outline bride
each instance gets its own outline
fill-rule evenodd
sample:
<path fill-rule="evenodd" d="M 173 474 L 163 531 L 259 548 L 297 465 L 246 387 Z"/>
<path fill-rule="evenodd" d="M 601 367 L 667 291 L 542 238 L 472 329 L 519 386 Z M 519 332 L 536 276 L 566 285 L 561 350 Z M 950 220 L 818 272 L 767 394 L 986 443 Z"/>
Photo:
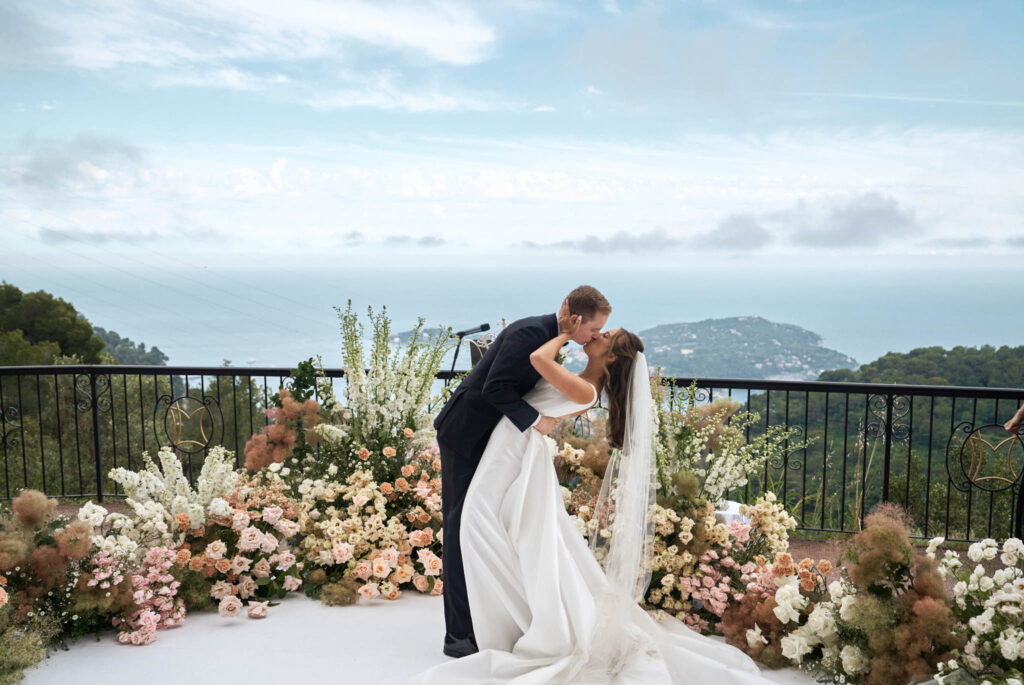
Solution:
<path fill-rule="evenodd" d="M 520 431 L 508 418 L 502 418 L 492 433 L 464 499 L 460 537 L 468 594 L 478 652 L 434 666 L 418 675 L 420 685 L 533 685 L 562 683 L 634 685 L 677 685 L 696 683 L 748 684 L 767 683 L 752 660 L 740 650 L 698 634 L 670 615 L 659 623 L 638 605 L 650 580 L 649 560 L 654 528 L 648 513 L 654 502 L 654 410 L 642 340 L 624 328 L 605 332 L 584 347 L 589 363 L 577 376 L 554 361 L 558 352 L 581 325 L 575 314 L 569 328 L 534 351 L 529 359 L 542 378 L 523 399 L 543 415 L 564 418 L 580 415 L 595 404 L 602 390 L 607 393 L 610 442 L 621 452 L 609 462 L 594 515 L 608 527 L 592 534 L 588 545 L 565 509 L 547 440 L 535 430 Z"/>

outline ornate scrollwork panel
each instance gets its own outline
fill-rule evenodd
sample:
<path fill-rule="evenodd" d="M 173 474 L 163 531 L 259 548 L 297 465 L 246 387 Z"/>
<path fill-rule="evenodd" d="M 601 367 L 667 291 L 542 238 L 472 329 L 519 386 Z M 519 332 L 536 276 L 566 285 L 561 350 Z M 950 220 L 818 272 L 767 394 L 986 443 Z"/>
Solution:
<path fill-rule="evenodd" d="M 174 397 L 163 395 L 157 400 L 154 412 L 154 425 L 163 425 L 168 443 L 176 449 L 189 454 L 197 453 L 218 442 L 218 434 L 223 432 L 224 421 L 220 405 L 214 396 L 206 395 L 200 399 L 186 395 Z M 161 407 L 164 414 L 160 418 Z"/>

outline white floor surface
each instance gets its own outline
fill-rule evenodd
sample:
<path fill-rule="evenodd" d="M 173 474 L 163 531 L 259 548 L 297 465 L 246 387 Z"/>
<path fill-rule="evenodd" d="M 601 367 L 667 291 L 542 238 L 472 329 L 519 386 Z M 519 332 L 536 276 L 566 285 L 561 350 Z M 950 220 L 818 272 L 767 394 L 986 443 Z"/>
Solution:
<path fill-rule="evenodd" d="M 373 600 L 346 607 L 328 607 L 294 592 L 277 607 L 271 607 L 266 619 L 224 618 L 213 612 L 190 614 L 182 626 L 158 632 L 158 640 L 149 646 L 120 645 L 111 631 L 98 642 L 89 636 L 72 645 L 69 652 L 58 651 L 26 674 L 25 685 L 77 685 L 131 683 L 142 685 L 173 685 L 207 683 L 222 685 L 286 684 L 303 682 L 325 685 L 364 683 L 375 685 L 401 685 L 410 681 L 413 674 L 447 658 L 441 651 L 444 632 L 442 598 L 407 592 L 397 601 Z M 779 684 L 804 685 L 815 681 L 794 668 L 780 671 L 763 671 L 764 676 Z"/>

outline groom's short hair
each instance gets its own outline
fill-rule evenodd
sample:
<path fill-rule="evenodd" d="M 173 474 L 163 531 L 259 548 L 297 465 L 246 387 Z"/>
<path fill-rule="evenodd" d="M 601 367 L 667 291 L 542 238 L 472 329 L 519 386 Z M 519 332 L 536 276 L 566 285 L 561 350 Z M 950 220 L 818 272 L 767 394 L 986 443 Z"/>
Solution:
<path fill-rule="evenodd" d="M 592 318 L 599 312 L 610 315 L 612 309 L 610 303 L 596 288 L 586 285 L 581 285 L 572 291 L 567 298 L 570 313 L 582 315 L 586 319 Z"/>

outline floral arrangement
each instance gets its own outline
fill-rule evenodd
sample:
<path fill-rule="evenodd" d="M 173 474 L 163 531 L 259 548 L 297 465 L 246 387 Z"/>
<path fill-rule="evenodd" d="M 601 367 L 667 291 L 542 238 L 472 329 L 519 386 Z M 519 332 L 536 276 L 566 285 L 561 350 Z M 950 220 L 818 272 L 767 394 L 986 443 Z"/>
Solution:
<path fill-rule="evenodd" d="M 398 468 L 399 476 L 392 481 L 376 482 L 372 470 L 357 470 L 342 481 L 332 479 L 336 474 L 332 464 L 326 479 L 306 480 L 299 487 L 302 494 L 299 521 L 304 535 L 300 553 L 307 564 L 307 594 L 330 604 L 350 604 L 360 597 L 367 599 L 381 597 L 394 601 L 407 587 L 437 595 L 443 591 L 441 555 L 441 488 L 439 456 L 435 445 L 419 452 Z M 393 460 L 396 454 L 382 451 L 374 460 Z"/>
<path fill-rule="evenodd" d="M 660 375 L 652 378 L 652 390 L 658 410 L 658 435 L 657 460 L 660 486 L 670 493 L 680 480 L 695 481 L 696 490 L 688 495 L 691 500 L 706 500 L 717 506 L 723 501 L 727 493 L 745 485 L 749 474 L 762 467 L 765 461 L 779 459 L 788 451 L 804 447 L 806 443 L 796 443 L 797 430 L 773 425 L 747 443 L 743 435 L 746 428 L 758 422 L 760 416 L 755 412 L 737 413 L 739 402 L 726 398 L 698 405 L 696 381 L 684 392 L 669 392 Z"/>
<path fill-rule="evenodd" d="M 966 568 L 956 552 L 948 549 L 939 561 L 941 575 L 955 582 L 953 589 L 953 611 L 966 630 L 967 641 L 948 661 L 939 663 L 939 672 L 951 680 L 950 675 L 966 673 L 983 682 L 1019 685 L 1024 679 L 1024 574 L 1020 566 L 1024 555 L 1024 545 L 1018 538 L 1008 538 L 1001 546 L 990 538 L 973 544 L 968 549 L 968 559 L 975 564 L 973 569 Z M 937 559 L 937 549 L 945 540 L 937 537 L 930 542 L 927 555 L 932 559 Z M 993 569 L 997 558 L 1002 567 Z"/>
<path fill-rule="evenodd" d="M 175 561 L 186 569 L 185 581 L 189 586 L 189 598 L 202 607 L 208 603 L 195 594 L 205 592 L 218 603 L 222 615 L 236 615 L 241 609 L 241 600 L 248 600 L 252 610 L 257 602 L 263 602 L 257 617 L 264 617 L 270 600 L 283 598 L 286 593 L 300 588 L 302 564 L 297 560 L 290 543 L 299 533 L 298 504 L 289 497 L 286 484 L 278 474 L 281 465 L 275 461 L 267 469 L 237 479 L 235 488 L 224 498 L 229 507 L 228 514 L 210 516 L 200 528 L 192 528 L 186 515 L 177 516 L 177 525 L 185 534 L 185 540 L 175 551 Z"/>
<path fill-rule="evenodd" d="M 159 466 L 146 452 L 142 453 L 144 468 L 136 472 L 121 467 L 109 471 L 110 478 L 121 485 L 127 497 L 125 501 L 133 509 L 133 516 L 107 512 L 102 507 L 88 502 L 78 516 L 103 530 L 93 539 L 95 545 L 122 558 L 128 557 L 137 564 L 151 548 L 162 546 L 177 549 L 185 541 L 187 530 L 201 528 L 209 517 L 228 517 L 233 512 L 225 497 L 236 488 L 238 476 L 233 467 L 234 455 L 220 445 L 209 450 L 193 490 L 183 471 L 181 461 L 170 447 L 162 447 L 157 454 Z"/>
<path fill-rule="evenodd" d="M 320 404 L 312 398 L 307 398 L 302 401 L 295 398 L 289 389 L 281 388 L 277 394 L 275 406 L 268 407 L 264 412 L 270 421 L 261 431 L 253 435 L 246 443 L 244 452 L 246 470 L 255 471 L 270 465 L 283 463 L 297 448 L 301 450 L 308 445 L 315 445 L 320 439 L 320 435 L 314 430 L 320 420 Z"/>

